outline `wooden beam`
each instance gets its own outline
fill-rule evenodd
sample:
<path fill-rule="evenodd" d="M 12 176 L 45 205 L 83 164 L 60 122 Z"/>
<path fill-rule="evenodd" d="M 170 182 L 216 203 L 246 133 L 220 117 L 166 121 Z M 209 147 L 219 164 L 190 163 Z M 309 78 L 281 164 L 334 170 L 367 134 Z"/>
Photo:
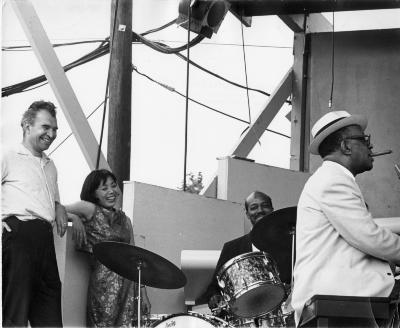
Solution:
<path fill-rule="evenodd" d="M 276 89 L 271 95 L 264 109 L 260 112 L 258 116 L 248 129 L 245 134 L 244 133 L 231 153 L 232 155 L 245 158 L 247 156 L 263 134 L 279 111 L 284 103 L 290 95 L 292 90 L 292 67 L 286 74 Z"/>
<path fill-rule="evenodd" d="M 320 13 L 313 14 L 309 14 L 307 17 L 306 28 L 305 33 L 331 32 L 333 28 L 329 21 Z M 292 15 L 277 15 L 293 32 L 298 33 L 304 32 L 304 24 L 305 14 L 294 14 Z"/>
<path fill-rule="evenodd" d="M 90 169 L 94 169 L 96 164 L 98 144 L 72 88 L 58 59 L 37 14 L 29 0 L 11 0 L 11 3 L 36 56 L 63 112 L 81 149 Z M 105 157 L 101 153 L 100 160 L 100 167 L 110 169 Z"/>
<path fill-rule="evenodd" d="M 286 15 L 310 13 L 314 13 L 329 12 L 366 10 L 383 9 L 391 9 L 400 8 L 400 0 L 228 0 L 235 8 L 239 12 L 248 17 L 254 16 L 275 15 Z"/>

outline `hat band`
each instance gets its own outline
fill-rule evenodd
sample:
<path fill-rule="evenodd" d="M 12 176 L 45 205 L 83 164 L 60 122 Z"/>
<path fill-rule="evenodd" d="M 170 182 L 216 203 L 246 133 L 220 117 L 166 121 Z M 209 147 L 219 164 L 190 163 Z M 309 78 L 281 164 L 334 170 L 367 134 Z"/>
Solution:
<path fill-rule="evenodd" d="M 341 120 L 347 117 L 342 117 L 340 118 L 339 118 L 335 120 L 334 120 L 326 125 L 318 131 L 314 137 L 315 138 L 322 132 L 328 128 L 328 127 Z"/>

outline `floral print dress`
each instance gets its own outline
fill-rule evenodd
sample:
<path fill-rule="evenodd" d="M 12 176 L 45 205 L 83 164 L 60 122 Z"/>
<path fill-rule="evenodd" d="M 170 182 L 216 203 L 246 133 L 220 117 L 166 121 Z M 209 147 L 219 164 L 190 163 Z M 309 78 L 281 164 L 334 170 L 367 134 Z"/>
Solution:
<path fill-rule="evenodd" d="M 79 249 L 79 250 L 91 253 L 91 272 L 89 282 L 87 298 L 87 327 L 130 327 L 135 319 L 136 300 L 135 300 L 137 284 L 125 278 L 110 270 L 94 258 L 93 254 L 93 247 L 96 243 L 104 241 L 114 241 L 134 244 L 133 237 L 133 231 L 130 219 L 121 210 L 109 210 L 99 206 L 96 206 L 95 212 L 91 220 L 82 220 L 85 227 L 88 243 Z"/>

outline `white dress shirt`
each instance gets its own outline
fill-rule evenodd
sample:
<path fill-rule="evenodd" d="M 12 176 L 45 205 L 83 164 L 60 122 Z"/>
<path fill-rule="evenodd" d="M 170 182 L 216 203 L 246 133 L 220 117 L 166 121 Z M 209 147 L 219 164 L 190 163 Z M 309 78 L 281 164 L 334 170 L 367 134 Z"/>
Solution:
<path fill-rule="evenodd" d="M 324 161 L 322 165 L 309 179 L 305 185 L 299 200 L 297 212 L 296 241 L 296 256 L 292 302 L 297 325 L 304 305 L 312 296 L 317 294 L 351 296 L 382 297 L 388 297 L 394 285 L 394 279 L 388 261 L 400 264 L 400 237 L 386 228 L 380 227 L 374 222 L 367 208 L 363 197 L 353 175 L 346 168 L 339 164 L 331 161 Z"/>
<path fill-rule="evenodd" d="M 52 222 L 55 218 L 55 201 L 59 202 L 59 193 L 57 181 L 57 170 L 52 160 L 43 153 L 41 157 L 36 157 L 25 147 L 21 143 L 15 147 L 4 152 L 2 159 L 2 202 L 1 206 L 2 210 L 2 218 L 13 215 L 17 216 L 20 220 L 28 220 L 38 218 Z"/>

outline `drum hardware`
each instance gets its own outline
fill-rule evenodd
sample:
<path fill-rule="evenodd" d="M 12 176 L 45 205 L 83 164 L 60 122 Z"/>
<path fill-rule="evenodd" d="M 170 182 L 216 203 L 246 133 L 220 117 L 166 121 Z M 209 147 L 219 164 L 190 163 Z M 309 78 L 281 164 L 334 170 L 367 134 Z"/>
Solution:
<path fill-rule="evenodd" d="M 139 247 L 134 246 L 126 243 L 107 241 L 94 245 L 93 252 L 94 256 L 104 265 L 111 270 L 125 278 L 134 281 L 138 283 L 138 328 L 140 328 L 141 308 L 140 300 L 141 300 L 140 292 L 141 284 L 157 288 L 170 289 L 175 289 L 183 287 L 186 283 L 186 278 L 183 272 L 171 262 L 164 258 L 154 253 Z"/>
<path fill-rule="evenodd" d="M 291 234 L 292 241 L 291 258 L 291 285 L 293 285 L 294 281 L 293 272 L 294 274 L 295 256 L 295 235 L 296 237 L 295 227 L 291 227 L 291 229 L 289 232 L 290 236 Z"/>

